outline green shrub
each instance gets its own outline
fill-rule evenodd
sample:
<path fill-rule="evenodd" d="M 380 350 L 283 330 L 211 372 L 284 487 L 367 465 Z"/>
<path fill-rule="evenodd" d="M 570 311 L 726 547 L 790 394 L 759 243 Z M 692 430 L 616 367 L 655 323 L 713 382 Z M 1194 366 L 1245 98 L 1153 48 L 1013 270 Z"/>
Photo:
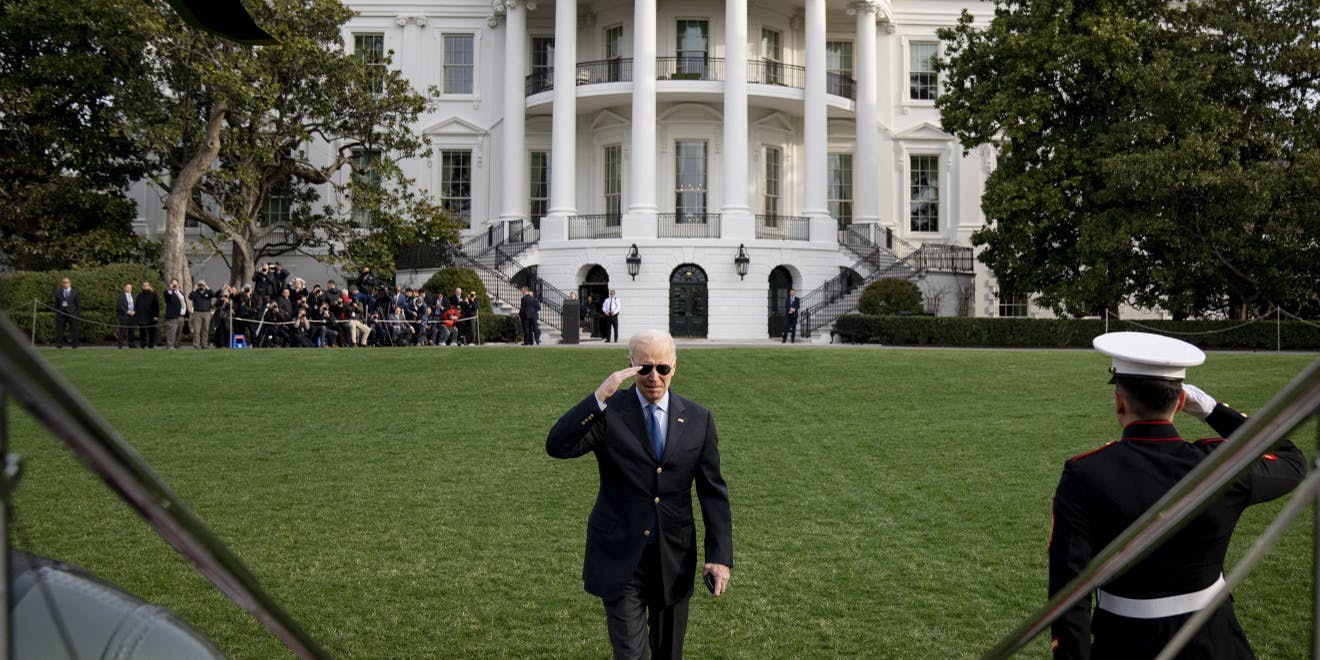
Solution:
<path fill-rule="evenodd" d="M 475 291 L 478 295 L 479 312 L 483 317 L 492 314 L 492 309 L 487 294 L 485 285 L 475 271 L 467 268 L 453 267 L 448 267 L 440 270 L 428 279 L 421 287 L 426 292 L 438 292 L 448 296 L 452 295 L 456 288 L 462 288 L 465 293 Z M 485 335 L 483 326 L 483 339 Z"/>
<path fill-rule="evenodd" d="M 891 315 L 903 313 L 918 314 L 922 313 L 922 293 L 915 283 L 902 279 L 886 278 L 875 281 L 866 287 L 860 297 L 859 309 L 863 314 L 878 315 Z"/>
<path fill-rule="evenodd" d="M 484 313 L 479 317 L 481 343 L 513 343 L 521 340 L 521 328 L 518 316 L 489 313 Z"/>
<path fill-rule="evenodd" d="M 79 335 L 80 343 L 96 343 L 114 340 L 116 335 L 116 304 L 124 284 L 133 284 L 135 296 L 141 289 L 141 281 L 150 281 L 158 293 L 164 289 L 159 273 L 142 264 L 111 264 L 88 269 L 35 272 L 21 271 L 0 275 L 0 308 L 24 334 L 32 335 L 34 323 L 33 300 L 37 301 L 35 317 L 35 340 L 40 343 L 51 343 L 54 338 L 54 295 L 64 277 L 68 277 L 81 294 L 83 307 Z"/>
<path fill-rule="evenodd" d="M 1090 348 L 1092 338 L 1108 331 L 1138 331 L 1159 333 L 1181 338 L 1206 349 L 1269 350 L 1320 350 L 1320 327 L 1313 323 L 1262 321 L 1245 323 L 1238 321 L 1169 321 L 1151 320 L 1133 321 L 1090 319 L 1043 319 L 847 315 L 836 321 L 832 332 L 845 342 L 915 345 L 966 346 L 973 347 Z"/>

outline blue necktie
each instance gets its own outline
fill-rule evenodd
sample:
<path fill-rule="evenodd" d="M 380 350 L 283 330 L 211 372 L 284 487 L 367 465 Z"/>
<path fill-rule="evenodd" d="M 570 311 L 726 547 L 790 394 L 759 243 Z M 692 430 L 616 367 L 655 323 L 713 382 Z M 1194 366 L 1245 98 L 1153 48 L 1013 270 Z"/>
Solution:
<path fill-rule="evenodd" d="M 648 424 L 648 429 L 651 437 L 654 453 L 658 461 L 662 458 L 664 451 L 666 442 L 664 434 L 664 430 L 661 424 L 658 406 L 655 404 L 648 404 L 647 408 Z"/>

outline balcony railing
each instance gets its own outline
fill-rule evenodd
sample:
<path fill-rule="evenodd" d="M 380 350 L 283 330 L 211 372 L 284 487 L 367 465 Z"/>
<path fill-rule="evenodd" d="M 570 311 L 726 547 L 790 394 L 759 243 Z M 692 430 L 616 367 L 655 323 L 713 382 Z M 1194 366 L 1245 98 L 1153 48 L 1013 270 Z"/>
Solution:
<path fill-rule="evenodd" d="M 525 78 L 526 92 L 527 97 L 535 94 L 553 89 L 553 83 L 554 73 L 552 68 L 546 68 L 544 69 L 537 69 Z"/>
<path fill-rule="evenodd" d="M 621 215 L 615 214 L 599 214 L 597 215 L 587 215 L 571 216 L 568 220 L 568 236 L 569 240 L 585 239 L 621 238 Z"/>
<path fill-rule="evenodd" d="M 805 68 L 797 65 L 790 65 L 768 60 L 748 61 L 748 82 L 755 84 L 778 85 L 800 89 L 804 88 L 805 76 Z"/>
<path fill-rule="evenodd" d="M 581 62 L 577 64 L 576 84 L 580 86 L 585 85 L 619 82 L 632 82 L 632 66 L 633 60 L 629 58 L 615 58 L 615 59 Z"/>
<path fill-rule="evenodd" d="M 909 262 L 916 268 L 926 270 L 969 273 L 973 272 L 973 252 L 971 247 L 942 244 L 934 244 L 928 243 L 922 245 L 911 255 Z"/>
<path fill-rule="evenodd" d="M 720 81 L 724 80 L 724 60 L 719 58 L 713 58 L 703 55 L 684 55 L 675 57 L 656 57 L 657 80 L 699 80 Z"/>
<path fill-rule="evenodd" d="M 831 95 L 840 96 L 852 100 L 856 100 L 855 82 L 852 78 L 833 72 L 826 72 L 826 93 Z"/>
<path fill-rule="evenodd" d="M 756 215 L 755 237 L 759 239 L 784 240 L 809 240 L 809 220 L 805 217 L 774 215 Z"/>
<path fill-rule="evenodd" d="M 721 215 L 717 214 L 673 213 L 675 214 L 658 214 L 657 238 L 718 238 L 721 234 L 720 225 Z"/>

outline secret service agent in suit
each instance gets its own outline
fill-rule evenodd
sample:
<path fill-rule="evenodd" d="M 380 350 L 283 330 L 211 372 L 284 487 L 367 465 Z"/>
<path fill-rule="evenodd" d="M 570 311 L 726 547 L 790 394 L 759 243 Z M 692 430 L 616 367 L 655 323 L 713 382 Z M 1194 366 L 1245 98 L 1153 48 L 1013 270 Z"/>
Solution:
<path fill-rule="evenodd" d="M 118 348 L 133 347 L 134 343 L 134 329 L 137 324 L 132 284 L 126 283 L 123 288 L 123 294 L 118 297 L 116 306 L 118 331 Z"/>
<path fill-rule="evenodd" d="M 680 658 L 685 635 L 689 600 L 693 591 L 697 553 L 691 491 L 695 482 L 705 528 L 703 576 L 710 575 L 711 593 L 718 598 L 727 588 L 733 559 L 731 514 L 727 489 L 721 473 L 717 437 L 711 413 L 704 407 L 669 391 L 676 364 L 674 341 L 668 333 L 650 329 L 631 338 L 628 368 L 610 374 L 597 390 L 568 411 L 550 430 L 546 451 L 555 458 L 572 458 L 594 452 L 601 486 L 587 524 L 587 539 L 583 572 L 585 591 L 604 600 L 609 638 L 616 658 L 646 658 L 648 649 L 654 658 Z M 619 390 L 624 381 L 636 377 L 636 387 Z"/>
<path fill-rule="evenodd" d="M 65 341 L 69 342 L 72 348 L 77 348 L 81 311 L 81 298 L 79 290 L 71 286 L 70 278 L 64 278 L 54 297 L 55 317 L 55 343 L 57 348 L 62 348 Z M 69 336 L 65 337 L 67 327 Z"/>
<path fill-rule="evenodd" d="M 1049 546 L 1049 589 L 1051 596 L 1066 586 L 1106 546 L 1224 441 L 1219 438 L 1185 442 L 1171 423 L 1179 410 L 1206 423 L 1223 438 L 1245 423 L 1246 416 L 1183 381 L 1186 367 L 1202 363 L 1203 352 L 1180 340 L 1143 333 L 1125 332 L 1104 334 L 1094 340 L 1095 347 L 1113 358 L 1114 407 L 1123 431 L 1120 439 L 1067 461 L 1053 501 L 1054 523 Z M 1303 453 L 1287 441 L 1259 458 L 1252 470 L 1215 499 L 1195 518 L 1140 562 L 1096 591 L 1096 608 L 1092 614 L 1088 597 L 1066 612 L 1052 624 L 1054 658 L 1154 658 L 1186 622 L 1224 587 L 1223 564 L 1235 525 L 1247 506 L 1280 497 L 1297 486 L 1306 472 Z M 1222 603 L 1177 658 L 1251 658 L 1255 657 L 1237 620 L 1231 599 Z"/>
<path fill-rule="evenodd" d="M 796 294 L 795 290 L 790 290 L 787 297 L 785 313 L 786 314 L 785 325 L 785 329 L 782 344 L 791 341 L 795 344 L 796 327 L 798 320 L 798 314 L 801 304 L 800 298 Z"/>
<path fill-rule="evenodd" d="M 523 295 L 520 302 L 519 316 L 522 323 L 523 345 L 531 345 L 540 343 L 538 327 L 540 304 L 527 286 L 522 288 Z"/>
<path fill-rule="evenodd" d="M 160 318 L 160 298 L 154 291 L 149 281 L 144 281 L 135 303 L 137 321 L 139 325 L 139 340 L 141 348 L 154 348 L 158 342 L 159 333 L 158 326 Z"/>

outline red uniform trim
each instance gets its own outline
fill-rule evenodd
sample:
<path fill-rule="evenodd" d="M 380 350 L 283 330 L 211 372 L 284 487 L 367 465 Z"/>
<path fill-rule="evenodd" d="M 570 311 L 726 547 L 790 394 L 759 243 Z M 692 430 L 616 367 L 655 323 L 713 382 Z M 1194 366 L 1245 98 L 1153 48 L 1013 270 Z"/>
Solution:
<path fill-rule="evenodd" d="M 1095 454 L 1116 444 L 1116 441 L 1111 441 L 1093 450 L 1075 456 L 1068 460 L 1070 462 L 1075 462 L 1081 459 Z"/>

